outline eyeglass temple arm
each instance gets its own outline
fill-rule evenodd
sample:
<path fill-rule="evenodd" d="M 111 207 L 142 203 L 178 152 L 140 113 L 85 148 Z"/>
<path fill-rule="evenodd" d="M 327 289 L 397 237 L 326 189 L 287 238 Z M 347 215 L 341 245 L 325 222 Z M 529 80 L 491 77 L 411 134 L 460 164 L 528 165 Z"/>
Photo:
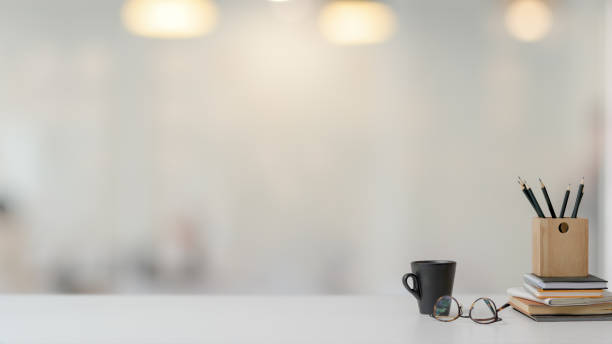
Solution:
<path fill-rule="evenodd" d="M 497 309 L 498 312 L 510 306 L 510 303 L 507 303 L 503 305 Z"/>

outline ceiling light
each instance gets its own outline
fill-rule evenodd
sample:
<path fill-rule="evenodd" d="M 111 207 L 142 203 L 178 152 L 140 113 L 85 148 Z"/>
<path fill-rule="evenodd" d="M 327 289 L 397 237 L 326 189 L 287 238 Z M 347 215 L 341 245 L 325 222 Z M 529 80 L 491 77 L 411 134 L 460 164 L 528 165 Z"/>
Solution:
<path fill-rule="evenodd" d="M 217 9 L 213 1 L 209 0 L 127 0 L 122 9 L 122 19 L 127 30 L 136 35 L 158 38 L 189 38 L 203 35 L 210 32 L 215 27 L 217 20 Z"/>
<path fill-rule="evenodd" d="M 552 23 L 552 14 L 550 9 L 544 1 L 536 0 L 518 0 L 511 3 L 507 9 L 505 21 L 507 29 L 511 35 L 520 40 L 530 42 L 542 39 L 550 30 Z"/>
<path fill-rule="evenodd" d="M 388 39 L 392 34 L 395 28 L 395 15 L 390 7 L 380 2 L 367 0 L 337 0 L 327 4 L 322 10 L 319 17 L 319 27 L 324 36 L 330 41 L 337 44 L 354 45 L 379 43 Z"/>

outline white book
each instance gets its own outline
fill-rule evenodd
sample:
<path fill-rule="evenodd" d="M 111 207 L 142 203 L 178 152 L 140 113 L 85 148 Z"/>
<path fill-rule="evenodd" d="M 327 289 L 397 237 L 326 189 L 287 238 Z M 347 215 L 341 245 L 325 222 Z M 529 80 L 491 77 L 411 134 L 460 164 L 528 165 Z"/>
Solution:
<path fill-rule="evenodd" d="M 524 283 L 523 287 L 535 296 L 541 298 L 553 298 L 557 297 L 564 298 L 580 298 L 597 297 L 601 297 L 603 292 L 602 290 L 545 290 L 539 289 L 527 283 Z"/>
<path fill-rule="evenodd" d="M 598 298 L 546 298 L 542 299 L 537 297 L 521 287 L 508 288 L 507 293 L 508 295 L 533 301 L 551 306 L 562 306 L 583 305 L 587 305 L 603 303 L 608 303 L 612 302 L 612 293 L 607 291 L 603 291 L 603 296 Z"/>

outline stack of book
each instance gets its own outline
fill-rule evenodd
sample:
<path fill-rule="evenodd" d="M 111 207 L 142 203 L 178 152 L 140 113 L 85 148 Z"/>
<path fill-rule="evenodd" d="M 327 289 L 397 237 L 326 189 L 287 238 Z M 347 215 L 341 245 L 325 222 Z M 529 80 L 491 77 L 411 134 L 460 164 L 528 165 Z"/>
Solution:
<path fill-rule="evenodd" d="M 593 320 L 612 320 L 612 293 L 607 291 L 607 281 L 592 275 L 585 277 L 540 277 L 533 274 L 525 274 L 523 287 L 513 288 L 508 289 L 509 302 L 514 309 L 536 321 L 570 321 Z"/>

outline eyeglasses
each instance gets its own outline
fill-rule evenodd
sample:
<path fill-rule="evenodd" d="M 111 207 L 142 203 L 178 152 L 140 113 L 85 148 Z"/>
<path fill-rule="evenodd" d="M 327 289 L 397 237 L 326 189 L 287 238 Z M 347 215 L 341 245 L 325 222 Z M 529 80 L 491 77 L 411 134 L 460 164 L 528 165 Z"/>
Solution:
<path fill-rule="evenodd" d="M 453 296 L 441 296 L 434 305 L 433 312 L 431 316 L 440 321 L 447 322 L 453 321 L 459 318 L 469 318 L 475 322 L 481 324 L 488 324 L 503 320 L 498 317 L 498 312 L 511 305 L 508 302 L 499 308 L 498 309 L 492 299 L 486 298 L 479 298 L 472 303 L 467 316 L 463 316 L 463 307 Z"/>

